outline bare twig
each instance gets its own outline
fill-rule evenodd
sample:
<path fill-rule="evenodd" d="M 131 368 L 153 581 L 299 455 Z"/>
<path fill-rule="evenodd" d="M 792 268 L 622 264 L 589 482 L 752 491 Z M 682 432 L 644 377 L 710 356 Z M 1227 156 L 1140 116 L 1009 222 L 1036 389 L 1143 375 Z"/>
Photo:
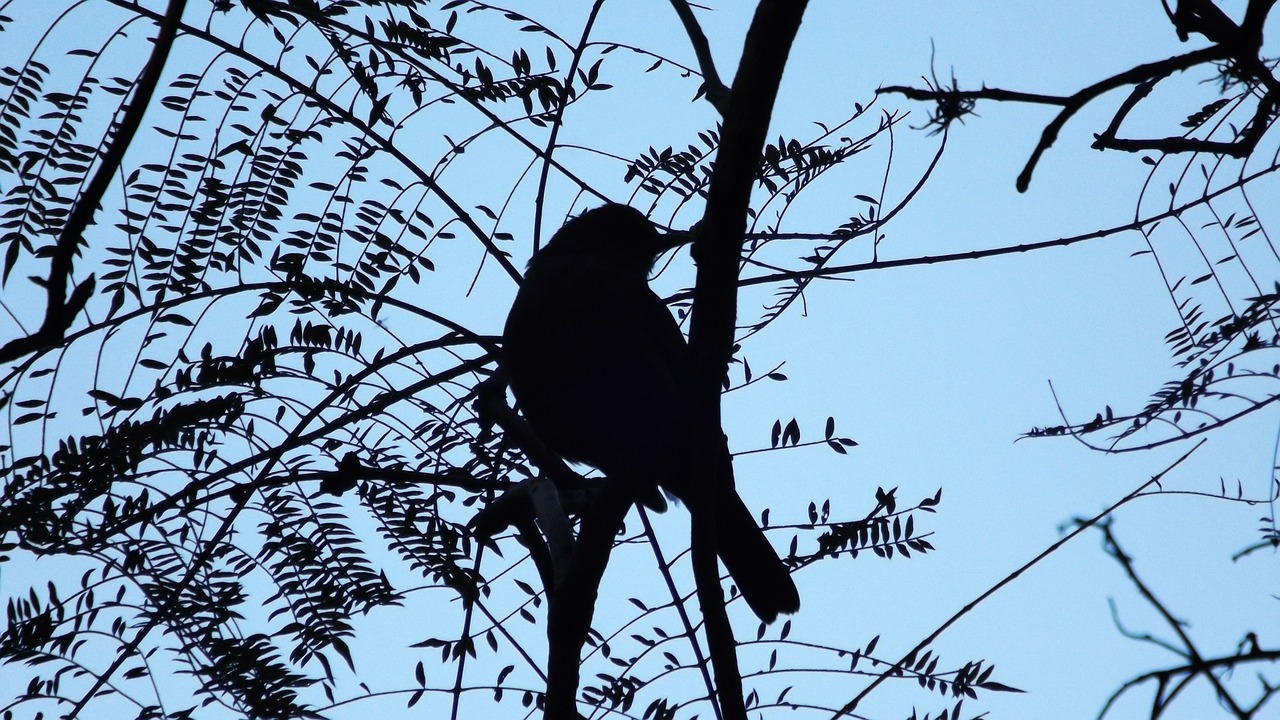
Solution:
<path fill-rule="evenodd" d="M 707 100 L 719 113 L 722 117 L 728 112 L 730 91 L 723 83 L 717 72 L 707 39 L 696 17 L 686 0 L 671 0 L 671 4 L 684 26 L 694 50 L 703 78 L 702 90 Z"/>
<path fill-rule="evenodd" d="M 715 688 L 704 652 L 696 636 L 694 627 L 686 608 L 686 603 L 676 587 L 670 573 L 668 564 L 658 542 L 646 509 L 638 505 L 637 507 L 644 531 L 652 550 L 675 608 L 680 619 L 693 653 L 709 697 L 714 696 Z"/>
<path fill-rule="evenodd" d="M 1241 720 L 1249 720 L 1269 695 L 1271 691 L 1264 692 L 1262 700 L 1251 708 L 1243 707 L 1213 671 L 1217 669 L 1230 669 L 1238 665 L 1251 662 L 1274 662 L 1280 659 L 1280 651 L 1268 651 L 1257 647 L 1255 638 L 1248 652 L 1242 648 L 1232 655 L 1213 658 L 1204 658 L 1183 627 L 1187 624 L 1176 618 L 1138 575 L 1132 559 L 1120 546 L 1108 522 L 1099 523 L 1077 520 L 1080 528 L 1096 525 L 1104 535 L 1104 548 L 1121 566 L 1142 597 L 1155 609 L 1177 636 L 1181 649 L 1149 636 L 1136 636 L 1126 632 L 1126 636 L 1151 641 L 1188 660 L 1185 664 L 1141 675 L 1125 683 L 1108 699 L 1098 717 L 1104 717 L 1118 698 L 1130 689 L 1149 680 L 1156 680 L 1158 689 L 1152 704 L 1152 719 L 1160 716 L 1181 691 L 1197 676 L 1203 676 L 1213 687 L 1218 700 L 1232 715 Z"/>
<path fill-rule="evenodd" d="M 1099 523 L 1120 507 L 1143 495 L 1148 488 L 1159 483 L 1169 473 L 1183 462 L 1204 444 L 1202 440 L 1164 469 L 1092 518 L 1078 522 L 1077 527 L 968 603 L 917 644 L 891 667 L 878 676 L 856 696 L 842 707 L 833 717 L 851 715 L 861 701 L 888 678 L 898 676 L 909 660 L 917 656 L 952 625 L 1031 568 L 1091 527 Z"/>
<path fill-rule="evenodd" d="M 1128 85 L 1138 86 L 1151 85 L 1172 74 L 1204 63 L 1233 57 L 1231 48 L 1221 45 L 1216 45 L 1150 63 L 1141 64 L 1089 86 L 1069 96 L 1055 96 L 1027 93 L 991 88 L 968 91 L 944 88 L 925 90 L 894 86 L 880 89 L 881 93 L 896 92 L 913 99 L 951 102 L 982 99 L 1057 105 L 1064 108 L 1044 129 L 1038 143 L 1017 180 L 1016 187 L 1022 193 L 1027 189 L 1034 169 L 1042 155 L 1055 143 L 1061 129 L 1069 119 L 1100 95 Z M 1117 112 L 1111 128 L 1096 137 L 1093 146 L 1098 149 L 1120 149 L 1128 151 L 1157 150 L 1168 152 L 1184 152 L 1197 151 L 1226 153 L 1241 156 L 1256 145 L 1258 139 L 1246 133 L 1234 143 L 1227 144 L 1189 138 L 1133 140 L 1122 140 L 1114 137 L 1120 122 L 1139 98 L 1130 95 L 1130 101 Z M 1277 100 L 1269 94 L 1260 103 L 1260 112 L 1270 112 Z M 1265 128 L 1264 124 L 1255 122 L 1250 125 Z"/>
<path fill-rule="evenodd" d="M 574 79 L 578 74 L 580 64 L 604 0 L 596 0 L 592 5 L 583 27 L 578 46 L 573 51 L 565 82 L 561 88 L 554 118 L 550 123 L 550 128 L 545 147 L 539 154 L 542 163 L 537 186 L 536 202 L 534 203 L 533 248 L 536 253 L 541 245 L 541 230 L 547 185 L 560 131 L 563 126 L 564 113 L 570 100 Z"/>

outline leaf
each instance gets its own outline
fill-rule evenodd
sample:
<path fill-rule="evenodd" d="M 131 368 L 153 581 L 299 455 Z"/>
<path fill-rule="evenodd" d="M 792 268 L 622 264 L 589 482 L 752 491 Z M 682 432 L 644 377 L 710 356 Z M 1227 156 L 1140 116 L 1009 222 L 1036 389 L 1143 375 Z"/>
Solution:
<path fill-rule="evenodd" d="M 1023 693 L 1026 691 L 997 682 L 990 681 L 982 683 L 979 687 L 996 692 L 1002 692 Z"/>
<path fill-rule="evenodd" d="M 789 444 L 794 445 L 800 441 L 800 431 L 797 420 L 793 418 L 787 425 L 783 433 L 783 445 Z"/>
<path fill-rule="evenodd" d="M 166 323 L 189 327 L 193 327 L 194 323 L 183 315 L 176 313 L 167 313 L 157 318 L 157 322 Z"/>

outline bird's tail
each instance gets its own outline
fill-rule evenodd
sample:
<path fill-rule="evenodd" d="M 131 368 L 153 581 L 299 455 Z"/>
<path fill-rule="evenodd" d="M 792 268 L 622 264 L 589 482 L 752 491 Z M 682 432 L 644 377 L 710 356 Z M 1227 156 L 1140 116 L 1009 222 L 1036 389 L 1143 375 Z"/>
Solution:
<path fill-rule="evenodd" d="M 747 603 L 757 616 L 765 623 L 772 623 L 779 614 L 792 614 L 799 609 L 800 601 L 797 589 L 786 566 L 779 557 L 752 515 L 736 492 L 727 492 L 716 496 L 716 541 L 718 554 Z"/>

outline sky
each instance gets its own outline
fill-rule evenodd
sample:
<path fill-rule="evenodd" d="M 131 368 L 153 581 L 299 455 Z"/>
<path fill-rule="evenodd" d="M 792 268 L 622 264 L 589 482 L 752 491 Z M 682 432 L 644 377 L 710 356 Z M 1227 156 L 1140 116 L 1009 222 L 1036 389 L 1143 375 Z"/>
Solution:
<path fill-rule="evenodd" d="M 798 579 L 804 603 L 793 632 L 854 638 L 883 634 L 880 649 L 895 658 L 962 606 L 1061 537 L 1063 524 L 1101 511 L 1186 452 L 1186 445 L 1121 456 L 1104 456 L 1063 438 L 1016 441 L 1029 428 L 1060 423 L 1049 382 L 1072 419 L 1088 419 L 1105 404 L 1136 406 L 1177 373 L 1162 338 L 1178 318 L 1149 257 L 1132 258 L 1142 239 L 1133 233 L 1025 255 L 857 274 L 854 282 L 819 285 L 808 295 L 808 317 L 792 316 L 770 328 L 747 353 L 757 369 L 785 360 L 788 380 L 726 401 L 728 431 L 734 450 L 765 446 L 772 419 L 796 417 L 812 436 L 832 414 L 840 431 L 861 443 L 848 457 L 834 460 L 822 449 L 745 458 L 737 464 L 743 494 L 783 515 L 789 498 L 795 515 L 803 498 L 831 496 L 833 507 L 854 515 L 869 509 L 870 489 L 897 486 L 903 499 L 923 498 L 942 486 L 944 501 L 931 526 L 936 553 L 889 563 L 872 556 L 803 571 Z M 794 131 L 816 115 L 836 116 L 880 85 L 920 84 L 931 63 L 941 81 L 1064 95 L 1129 67 L 1184 51 L 1155 3 L 815 2 L 809 9 L 783 83 L 773 127 Z M 1013 184 L 1052 109 L 987 103 L 950 132 L 943 160 L 918 197 L 887 227 L 880 257 L 899 258 L 1042 241 L 1130 221 L 1146 169 L 1135 156 L 1091 151 L 1087 145 L 1120 98 L 1111 95 L 1073 120 L 1041 161 L 1028 193 L 1018 194 Z M 1113 689 L 1141 672 L 1176 664 L 1177 657 L 1118 633 L 1108 602 L 1128 630 L 1172 636 L 1100 546 L 1100 532 L 1080 536 L 954 625 L 936 645 L 945 658 L 980 656 L 996 664 L 998 678 L 1028 693 L 986 696 L 967 710 L 989 709 L 992 717 L 1082 718 L 1095 716 Z M 1115 513 L 1115 533 L 1145 579 L 1209 653 L 1229 652 L 1246 631 L 1275 628 L 1274 556 L 1266 551 L 1234 564 L 1230 555 L 1256 541 L 1256 521 L 1267 509 L 1171 494 L 1140 500 Z M 1267 496 L 1278 418 L 1266 411 L 1223 431 L 1169 476 L 1167 487 L 1213 493 L 1221 480 Z M 824 184 L 790 220 L 789 230 L 819 226 L 857 193 L 874 192 L 874 175 L 863 185 Z M 701 15 L 724 76 L 732 69 L 746 15 L 725 8 Z M 924 131 L 897 134 L 898 172 L 888 196 L 901 197 L 939 142 Z M 874 717 L 895 717 L 905 693 L 884 687 L 864 708 Z M 1213 703 L 1191 693 L 1168 717 L 1213 717 Z M 1133 692 L 1109 717 L 1140 717 L 1151 697 L 1148 689 Z M 909 124 L 919 128 L 930 107 L 887 96 L 878 107 L 912 111 Z M 869 259 L 861 247 L 846 262 Z"/>
<path fill-rule="evenodd" d="M 878 656 L 894 660 L 963 606 L 1061 538 L 1074 518 L 1094 515 L 1165 469 L 1191 447 L 1182 445 L 1120 455 L 1102 455 L 1066 438 L 1018 439 L 1031 428 L 1062 423 L 1058 402 L 1071 420 L 1087 419 L 1104 406 L 1136 408 L 1178 372 L 1163 340 L 1178 316 L 1149 256 L 1132 256 L 1146 246 L 1133 232 L 1028 254 L 856 273 L 850 282 L 815 282 L 803 304 L 744 345 L 756 371 L 783 363 L 787 382 L 763 382 L 725 396 L 725 428 L 735 453 L 767 447 L 773 421 L 797 418 L 806 439 L 817 438 L 827 417 L 859 445 L 843 457 L 821 447 L 742 455 L 736 462 L 739 490 L 752 508 L 771 507 L 773 524 L 803 522 L 809 502 L 830 500 L 834 516 L 859 517 L 871 509 L 876 487 L 896 488 L 902 504 L 944 491 L 937 516 L 917 518 L 936 550 L 923 556 L 887 561 L 868 553 L 803 569 L 796 575 L 804 606 L 791 621 L 791 638 L 854 648 L 880 636 Z M 920 83 L 932 71 L 943 82 L 1065 94 L 1132 66 L 1183 51 L 1156 1 L 1067 3 L 815 0 L 811 3 L 784 79 L 770 136 L 812 134 L 813 121 L 836 122 L 873 101 L 877 86 Z M 879 258 L 905 258 L 1042 241 L 1129 222 L 1148 169 L 1137 156 L 1091 151 L 1087 146 L 1119 98 L 1109 95 L 1076 117 L 1041 161 L 1028 193 L 1017 193 L 1013 184 L 1053 109 L 985 103 L 947 134 L 944 157 L 918 196 L 884 229 Z M 960 620 L 933 646 L 947 663 L 981 658 L 997 666 L 994 678 L 1026 693 L 986 693 L 966 706 L 966 718 L 1093 718 L 1112 691 L 1137 674 L 1179 662 L 1168 651 L 1121 636 L 1115 617 L 1131 632 L 1172 635 L 1101 547 L 1098 531 L 1074 539 Z M 1270 408 L 1213 434 L 1208 443 L 1166 477 L 1165 489 L 1187 491 L 1139 499 L 1114 514 L 1114 530 L 1145 579 L 1209 654 L 1227 654 L 1250 629 L 1274 645 L 1277 613 L 1274 553 L 1260 552 L 1234 563 L 1231 555 L 1258 540 L 1257 521 L 1268 509 L 1193 495 L 1240 483 L 1248 497 L 1267 497 L 1280 416 Z M 669 68 L 638 76 L 651 60 L 616 64 L 615 88 L 575 106 L 560 142 L 636 154 L 649 146 L 684 145 L 716 117 Z M 883 141 L 807 192 L 787 216 L 784 231 L 821 233 L 867 207 L 855 195 L 879 196 L 886 164 L 891 163 L 885 204 L 904 197 L 943 140 L 923 127 L 930 107 L 884 95 L 873 110 L 911 113 L 895 132 L 892 149 Z M 665 0 L 609 3 L 601 15 L 597 37 L 645 46 L 686 64 L 695 62 L 679 24 Z M 604 580 L 599 624 L 634 615 L 628 597 L 661 598 L 651 558 L 622 552 Z M 511 161 L 500 144 L 482 147 L 486 161 L 454 169 L 449 179 L 469 201 L 492 203 L 526 168 L 527 157 Z M 404 649 L 404 616 L 380 615 L 361 628 L 378 648 L 364 673 L 397 688 L 420 653 Z M 747 2 L 727 2 L 699 12 L 722 76 L 730 79 L 750 16 Z M 493 264 L 485 266 L 464 310 L 478 328 L 497 334 L 515 287 Z M 867 717 L 890 718 L 947 707 L 907 684 L 882 686 L 858 711 Z M 867 678 L 810 673 L 787 676 L 797 698 L 838 706 L 862 688 Z M 617 163 L 568 149 L 560 156 L 626 202 L 628 191 Z M 527 259 L 531 194 L 525 182 L 512 197 L 517 266 Z M 687 536 L 687 517 L 679 509 L 653 519 L 670 559 Z M 413 297 L 424 305 L 459 296 L 472 279 L 469 270 L 442 279 Z M 582 10 L 549 10 L 536 3 L 524 9 L 573 39 L 580 31 Z M 1168 714 L 1171 719 L 1215 717 L 1212 701 L 1201 683 Z M 690 276 L 691 261 L 681 252 L 654 285 L 671 292 Z M 573 199 L 563 184 L 552 184 L 554 207 L 543 228 L 552 232 Z M 1137 118 L 1155 128 L 1200 107 L 1171 96 L 1169 114 Z M 1108 717 L 1140 717 L 1151 695 L 1142 687 Z M 402 144 L 430 158 L 441 136 L 400 137 Z M 870 247 L 859 239 L 841 255 L 844 264 L 870 260 Z M 768 294 L 746 293 L 740 314 L 756 313 Z M 738 607 L 743 637 L 751 637 L 756 624 Z M 333 717 L 363 717 L 369 706 L 356 704 Z M 849 132 L 867 132 L 876 124 L 874 111 Z M 688 207 L 674 221 L 691 223 L 700 209 Z M 1195 251 L 1188 245 L 1164 250 L 1172 258 Z M 470 699 L 474 713 L 486 709 L 487 697 Z M 1238 16 L 1242 1 L 1222 4 Z"/>

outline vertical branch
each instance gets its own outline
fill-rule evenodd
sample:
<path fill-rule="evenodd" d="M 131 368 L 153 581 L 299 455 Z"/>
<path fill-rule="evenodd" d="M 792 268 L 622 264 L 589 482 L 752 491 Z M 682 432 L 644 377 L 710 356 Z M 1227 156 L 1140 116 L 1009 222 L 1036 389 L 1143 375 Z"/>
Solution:
<path fill-rule="evenodd" d="M 559 131 L 563 127 L 565 111 L 572 98 L 571 91 L 575 76 L 578 74 L 581 61 L 598 15 L 603 5 L 604 0 L 596 0 L 593 4 L 582 31 L 578 46 L 574 50 L 571 62 L 565 76 L 566 80 L 560 91 L 554 118 L 550 125 L 550 129 L 545 148 L 542 152 L 542 162 L 537 187 L 533 228 L 534 239 L 533 248 L 535 252 L 541 247 L 541 231 L 546 190 L 558 139 Z"/>
<path fill-rule="evenodd" d="M 733 83 L 702 228 L 695 247 L 698 268 L 689 338 L 695 360 L 697 428 L 700 437 L 706 438 L 696 462 L 696 476 L 711 480 L 701 485 L 702 492 L 692 500 L 701 506 L 692 516 L 692 553 L 700 606 L 704 615 L 720 704 L 725 718 L 746 718 L 734 639 L 725 610 L 715 550 L 715 499 L 718 491 L 733 482 L 719 472 L 718 450 L 721 446 L 720 390 L 731 355 L 736 317 L 736 289 L 752 189 L 786 61 L 807 4 L 805 0 L 761 0 L 746 38 L 742 58 Z"/>
<path fill-rule="evenodd" d="M 581 526 L 567 570 L 548 591 L 548 651 L 547 678 L 544 714 L 545 720 L 576 720 L 581 717 L 575 708 L 580 679 L 581 652 L 589 632 L 599 588 L 616 536 L 632 503 L 632 495 L 622 483 L 606 480 L 587 511 L 581 513 Z"/>
<path fill-rule="evenodd" d="M 1097 527 L 1104 534 L 1104 550 L 1121 565 L 1129 579 L 1149 605 L 1156 610 L 1177 636 L 1185 650 L 1178 652 L 1189 660 L 1187 683 L 1198 674 L 1202 674 L 1213 687 L 1219 703 L 1227 707 L 1235 717 L 1246 718 L 1250 715 L 1239 705 L 1228 689 L 1214 672 L 1185 630 L 1186 623 L 1176 618 L 1159 599 L 1150 588 L 1138 575 L 1134 566 L 1133 558 L 1123 551 L 1112 530 L 1111 521 L 1098 523 Z M 1174 698 L 1171 693 L 1162 705 L 1166 706 Z"/>

